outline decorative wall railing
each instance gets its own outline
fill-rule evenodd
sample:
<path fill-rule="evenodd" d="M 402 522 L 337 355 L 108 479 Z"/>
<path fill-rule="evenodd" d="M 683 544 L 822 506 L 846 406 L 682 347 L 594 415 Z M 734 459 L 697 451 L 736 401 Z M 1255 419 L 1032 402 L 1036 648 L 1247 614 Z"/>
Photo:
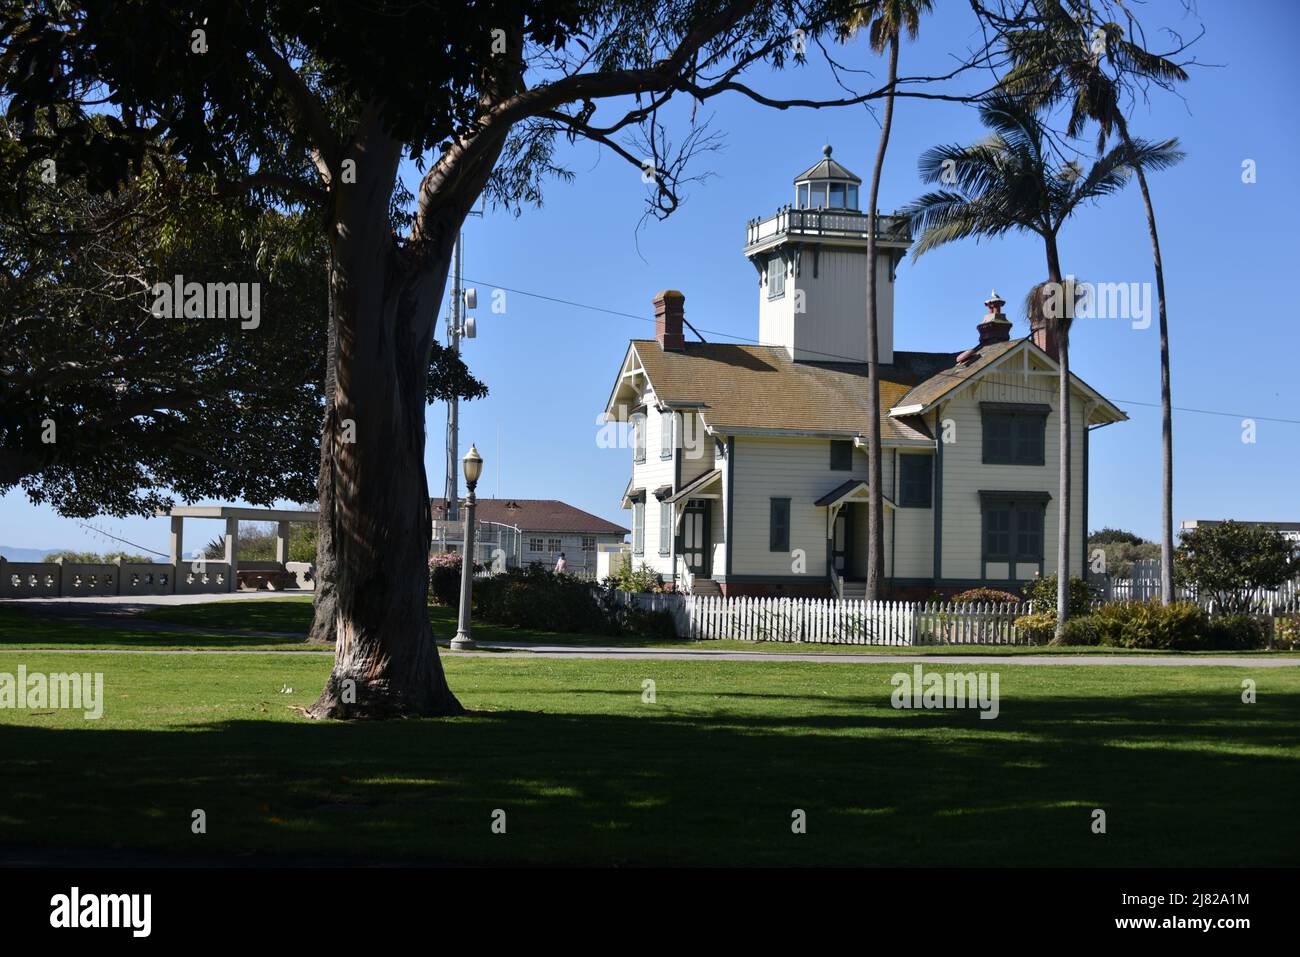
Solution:
<path fill-rule="evenodd" d="M 62 560 L 41 563 L 13 562 L 0 558 L 0 599 L 112 596 L 140 596 L 223 593 L 230 591 L 229 583 L 230 567 L 228 562 L 209 560 L 187 560 L 177 565 L 166 563 L 138 563 L 117 561 L 103 564 L 75 563 Z M 314 589 L 313 567 L 310 563 L 288 562 L 284 569 L 293 574 L 297 589 Z"/>
<path fill-rule="evenodd" d="M 768 218 L 751 220 L 746 227 L 746 247 L 752 246 L 782 235 L 797 234 L 830 238 L 840 238 L 866 241 L 868 234 L 868 216 L 863 212 L 844 210 L 812 209 L 799 209 L 786 206 Z M 877 217 L 876 235 L 878 240 L 890 242 L 908 241 L 904 217 L 881 215 Z"/>

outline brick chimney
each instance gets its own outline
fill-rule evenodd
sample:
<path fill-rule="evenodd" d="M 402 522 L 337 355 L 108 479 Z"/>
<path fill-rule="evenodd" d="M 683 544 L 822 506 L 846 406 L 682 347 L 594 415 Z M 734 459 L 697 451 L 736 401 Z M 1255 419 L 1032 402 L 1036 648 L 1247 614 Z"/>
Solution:
<path fill-rule="evenodd" d="M 984 303 L 988 311 L 982 320 L 976 327 L 979 337 L 979 346 L 982 347 L 997 343 L 1009 341 L 1012 322 L 1001 312 L 1006 302 L 993 290 L 990 298 Z"/>
<path fill-rule="evenodd" d="M 664 351 L 683 351 L 685 346 L 683 330 L 684 318 L 684 294 L 675 290 L 666 290 L 658 293 L 654 298 L 656 329 L 656 339 Z"/>

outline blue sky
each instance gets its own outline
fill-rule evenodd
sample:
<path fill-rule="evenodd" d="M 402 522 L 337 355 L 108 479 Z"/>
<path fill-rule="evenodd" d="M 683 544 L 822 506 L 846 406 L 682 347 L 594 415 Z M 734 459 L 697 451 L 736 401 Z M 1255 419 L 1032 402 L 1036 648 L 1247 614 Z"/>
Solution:
<path fill-rule="evenodd" d="M 598 447 L 596 423 L 629 338 L 653 336 L 651 297 L 662 288 L 685 293 L 687 319 L 701 329 L 749 340 L 757 335 L 757 277 L 741 252 L 744 223 L 792 200 L 792 177 L 817 160 L 828 142 L 841 162 L 867 179 L 878 135 L 878 119 L 864 108 L 778 112 L 725 96 L 700 107 L 724 137 L 722 151 L 700 157 L 694 171 L 713 175 L 688 187 L 688 200 L 672 218 L 638 228 L 646 194 L 637 170 L 589 143 L 566 147 L 561 159 L 577 175 L 573 183 L 549 182 L 543 207 L 516 217 L 492 209 L 465 228 L 465 274 L 479 290 L 478 339 L 465 343 L 465 359 L 491 389 L 489 398 L 461 405 L 461 451 L 474 441 L 487 461 L 480 494 L 559 499 L 617 521 L 626 517 L 617 504 L 630 470 L 630 451 Z M 1293 170 L 1300 146 L 1293 99 L 1300 77 L 1293 49 L 1300 9 L 1289 1 L 1200 4 L 1206 34 L 1193 51 L 1201 63 L 1176 97 L 1155 89 L 1129 121 L 1135 134 L 1154 139 L 1177 135 L 1188 156 L 1180 166 L 1152 177 L 1168 285 L 1174 405 L 1193 411 L 1175 412 L 1175 518 L 1227 518 L 1299 521 L 1300 387 L 1297 383 L 1298 319 L 1286 287 L 1300 251 L 1289 226 L 1300 218 L 1300 190 Z M 1089 523 L 1158 534 L 1160 473 L 1157 333 L 1120 320 L 1079 320 L 1071 339 L 1074 371 L 1126 411 L 1132 420 L 1096 432 L 1090 449 Z M 946 247 L 900 267 L 896 289 L 896 348 L 951 351 L 972 345 L 988 291 L 995 286 L 1024 334 L 1017 305 L 1044 270 L 1041 243 L 1026 236 Z M 1153 281 L 1141 196 L 1134 185 L 1067 223 L 1061 237 L 1063 266 L 1082 279 L 1110 282 Z M 918 154 L 938 142 L 969 142 L 982 134 L 973 110 L 956 104 L 904 99 L 898 106 L 879 204 L 887 213 L 924 191 L 915 170 Z M 11 492 L 0 500 L 0 544 L 106 550 L 116 544 Z M 924 21 L 921 40 L 903 47 L 903 73 L 939 72 L 951 55 L 977 39 L 965 4 L 943 4 L 945 15 Z M 835 96 L 824 69 L 756 76 L 754 85 L 786 95 Z M 149 548 L 166 550 L 165 520 L 99 518 L 89 523 Z M 445 406 L 428 409 L 427 469 L 432 494 L 443 491 Z M 1155 1 L 1142 7 L 1145 24 L 1196 33 L 1180 2 Z M 492 288 L 507 287 L 644 317 L 621 317 L 507 291 L 503 316 L 490 309 Z M 882 66 L 862 40 L 836 52 L 849 66 L 881 72 Z M 1244 416 L 1256 418 L 1256 442 L 1242 442 Z M 1258 181 L 1242 183 L 1244 160 L 1254 160 Z"/>

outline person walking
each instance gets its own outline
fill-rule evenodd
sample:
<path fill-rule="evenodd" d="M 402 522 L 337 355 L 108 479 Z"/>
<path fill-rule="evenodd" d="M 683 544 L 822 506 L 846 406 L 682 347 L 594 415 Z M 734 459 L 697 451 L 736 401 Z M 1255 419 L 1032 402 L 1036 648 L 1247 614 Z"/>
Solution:
<path fill-rule="evenodd" d="M 561 574 L 567 571 L 567 563 L 564 552 L 560 552 L 554 567 L 554 572 L 557 574 Z"/>

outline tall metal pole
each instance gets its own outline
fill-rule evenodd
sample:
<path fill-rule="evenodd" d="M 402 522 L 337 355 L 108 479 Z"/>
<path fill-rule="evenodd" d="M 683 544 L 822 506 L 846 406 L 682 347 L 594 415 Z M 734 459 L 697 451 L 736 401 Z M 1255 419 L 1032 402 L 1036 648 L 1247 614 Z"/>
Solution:
<path fill-rule="evenodd" d="M 458 470 L 460 466 L 458 448 L 458 398 L 454 395 L 448 399 L 448 419 L 447 423 L 445 499 L 447 522 L 455 522 L 459 516 L 458 497 Z M 448 332 L 448 342 L 454 354 L 459 355 L 462 323 L 462 265 L 463 261 L 462 234 L 458 233 L 453 253 L 453 269 Z"/>

